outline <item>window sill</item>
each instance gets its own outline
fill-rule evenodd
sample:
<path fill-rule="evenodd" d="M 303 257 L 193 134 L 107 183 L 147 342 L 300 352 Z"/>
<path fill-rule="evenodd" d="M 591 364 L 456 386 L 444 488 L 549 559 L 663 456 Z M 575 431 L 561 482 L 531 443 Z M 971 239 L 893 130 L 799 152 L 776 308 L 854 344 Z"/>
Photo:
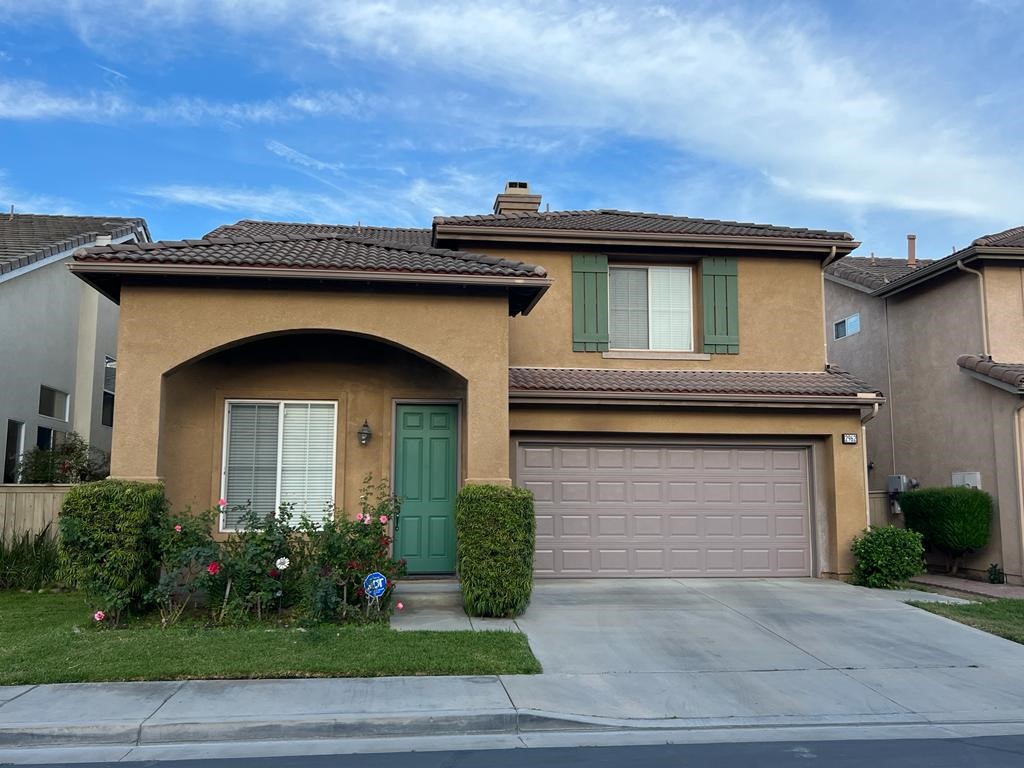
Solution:
<path fill-rule="evenodd" d="M 606 359 L 662 360 L 680 360 L 707 361 L 711 360 L 711 355 L 706 353 L 670 351 L 654 350 L 610 350 L 602 353 L 602 357 Z"/>

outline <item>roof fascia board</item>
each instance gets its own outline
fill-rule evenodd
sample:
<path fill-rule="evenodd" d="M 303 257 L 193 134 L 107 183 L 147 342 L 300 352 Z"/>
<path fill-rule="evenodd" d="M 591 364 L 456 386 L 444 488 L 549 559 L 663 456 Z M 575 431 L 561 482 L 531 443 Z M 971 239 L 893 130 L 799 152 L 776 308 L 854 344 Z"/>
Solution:
<path fill-rule="evenodd" d="M 887 399 L 879 395 L 843 396 L 801 396 L 686 394 L 675 395 L 663 393 L 605 392 L 531 390 L 531 391 L 510 390 L 509 396 L 510 402 L 525 404 L 632 404 L 655 405 L 659 404 L 676 405 L 711 405 L 755 407 L 769 405 L 782 407 L 794 405 L 814 406 L 819 408 L 840 407 L 861 407 L 875 403 L 883 404 Z"/>
<path fill-rule="evenodd" d="M 870 295 L 872 295 L 876 289 L 872 289 L 866 286 L 847 280 L 835 276 L 825 271 L 825 279 L 829 281 L 858 291 Z"/>
<path fill-rule="evenodd" d="M 961 368 L 972 377 L 982 382 L 1019 396 L 1024 394 L 1024 389 L 1020 388 L 978 372 Z"/>
<path fill-rule="evenodd" d="M 735 249 L 739 247 L 757 250 L 786 251 L 791 252 L 795 250 L 810 253 L 829 255 L 834 245 L 837 252 L 851 252 L 861 244 L 857 241 L 774 237 L 680 235 L 661 233 L 648 233 L 547 229 L 530 229 L 503 227 L 484 227 L 436 225 L 435 240 L 491 240 L 505 242 L 588 244 L 650 245 L 693 246 L 704 248 Z"/>
<path fill-rule="evenodd" d="M 987 246 L 983 247 L 972 246 L 959 253 L 944 258 L 910 275 L 876 290 L 873 295 L 880 297 L 885 297 L 896 294 L 949 271 L 957 269 L 957 262 L 969 263 L 976 260 L 1019 261 L 1024 258 L 1024 248 L 996 247 Z"/>

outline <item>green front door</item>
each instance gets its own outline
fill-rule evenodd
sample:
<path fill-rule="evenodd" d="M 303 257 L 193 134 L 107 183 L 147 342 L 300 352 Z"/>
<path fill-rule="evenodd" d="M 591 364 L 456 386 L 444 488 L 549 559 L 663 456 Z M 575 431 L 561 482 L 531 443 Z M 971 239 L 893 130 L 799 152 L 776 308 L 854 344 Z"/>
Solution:
<path fill-rule="evenodd" d="M 455 405 L 433 404 L 411 404 L 397 406 L 396 421 L 395 492 L 401 499 L 401 510 L 395 546 L 397 557 L 406 559 L 409 574 L 452 573 L 456 569 L 456 550 L 454 512 L 457 483 L 457 409 Z"/>

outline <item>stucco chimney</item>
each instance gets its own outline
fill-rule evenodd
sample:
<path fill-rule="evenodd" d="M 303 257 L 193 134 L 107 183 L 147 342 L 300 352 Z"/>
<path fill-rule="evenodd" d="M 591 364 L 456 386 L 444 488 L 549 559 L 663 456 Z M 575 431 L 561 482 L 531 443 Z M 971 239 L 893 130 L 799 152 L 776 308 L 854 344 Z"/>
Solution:
<path fill-rule="evenodd" d="M 525 213 L 534 213 L 539 211 L 542 196 L 530 194 L 528 182 L 524 181 L 507 181 L 504 192 L 497 195 L 494 204 L 494 214 Z"/>
<path fill-rule="evenodd" d="M 909 267 L 916 268 L 916 234 L 907 234 L 907 264 Z"/>

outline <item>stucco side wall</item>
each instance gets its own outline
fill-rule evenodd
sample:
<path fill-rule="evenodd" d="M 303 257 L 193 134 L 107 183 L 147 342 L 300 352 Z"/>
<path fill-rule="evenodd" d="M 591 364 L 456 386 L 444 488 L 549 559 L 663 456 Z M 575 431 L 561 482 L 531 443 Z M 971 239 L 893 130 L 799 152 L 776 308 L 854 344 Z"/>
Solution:
<path fill-rule="evenodd" d="M 850 547 L 853 537 L 867 526 L 866 490 L 863 445 L 843 445 L 841 438 L 842 433 L 861 433 L 860 414 L 856 411 L 817 411 L 790 409 L 723 409 L 592 407 L 558 407 L 513 405 L 509 416 L 512 433 L 551 433 L 623 436 L 662 436 L 673 439 L 727 438 L 742 442 L 777 439 L 806 442 L 813 450 L 812 496 L 816 528 L 825 546 L 817 549 L 818 568 L 821 574 L 849 573 L 853 565 Z"/>
<path fill-rule="evenodd" d="M 640 360 L 603 357 L 602 352 L 572 352 L 572 252 L 473 248 L 506 258 L 540 264 L 547 270 L 553 285 L 528 316 L 510 319 L 510 366 L 613 368 L 631 369 L 772 370 L 801 371 L 823 370 L 824 365 L 822 274 L 820 261 L 813 258 L 776 258 L 765 256 L 738 257 L 740 351 L 737 355 L 716 354 L 709 360 Z M 694 340 L 696 353 L 701 351 L 700 288 L 694 291 Z M 700 286 L 698 260 L 680 258 L 675 263 L 694 267 L 695 285 Z M 630 260 L 645 264 L 643 257 L 631 256 Z"/>
<path fill-rule="evenodd" d="M 508 346 L 507 300 L 502 296 L 399 294 L 304 290 L 272 290 L 124 285 L 122 290 L 118 358 L 118 390 L 112 462 L 112 476 L 152 480 L 160 478 L 159 437 L 167 418 L 162 377 L 185 363 L 254 337 L 306 330 L 339 331 L 378 339 L 412 351 L 459 375 L 466 383 L 465 425 L 467 449 L 464 479 L 474 482 L 509 483 L 507 431 L 508 405 L 507 372 Z"/>
<path fill-rule="evenodd" d="M 329 400 L 337 402 L 335 503 L 350 514 L 359 509 L 359 492 L 364 477 L 372 472 L 375 483 L 392 476 L 394 402 L 398 400 L 452 400 L 464 406 L 465 384 L 458 377 L 410 353 L 376 342 L 338 334 L 307 334 L 263 339 L 219 353 L 186 366 L 165 377 L 165 420 L 160 446 L 160 471 L 165 480 L 168 497 L 175 508 L 207 509 L 222 495 L 225 403 L 228 399 Z M 357 433 L 365 419 L 374 434 L 367 446 L 359 445 Z M 464 453 L 459 464 L 465 465 Z"/>
<path fill-rule="evenodd" d="M 880 407 L 878 415 L 866 425 L 866 445 L 868 460 L 874 467 L 869 473 L 869 490 L 886 490 L 887 475 L 894 474 L 892 429 L 894 409 L 901 408 L 900 393 L 890 391 L 888 372 L 889 339 L 885 301 L 871 296 L 861 291 L 826 280 L 826 327 L 828 335 L 828 362 L 851 373 L 885 394 L 887 402 Z M 834 336 L 834 323 L 856 313 L 860 314 L 860 332 L 837 340 Z"/>

